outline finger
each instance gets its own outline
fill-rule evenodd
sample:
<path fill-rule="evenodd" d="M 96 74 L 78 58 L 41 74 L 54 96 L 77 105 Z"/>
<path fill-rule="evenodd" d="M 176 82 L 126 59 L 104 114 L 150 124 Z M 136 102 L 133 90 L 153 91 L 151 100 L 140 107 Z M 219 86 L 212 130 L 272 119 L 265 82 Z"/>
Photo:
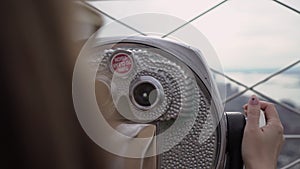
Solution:
<path fill-rule="evenodd" d="M 271 122 L 271 121 L 280 122 L 281 124 L 280 119 L 278 113 L 274 105 L 274 104 L 267 102 L 262 101 L 260 102 L 261 108 L 264 111 L 267 124 Z"/>
<path fill-rule="evenodd" d="M 243 105 L 243 109 L 246 110 L 247 110 L 248 104 L 244 104 L 246 105 Z"/>
<path fill-rule="evenodd" d="M 243 107 L 244 114 L 247 116 L 247 110 L 248 104 L 245 104 Z"/>
<path fill-rule="evenodd" d="M 247 111 L 247 122 L 246 127 L 255 128 L 259 128 L 260 109 L 260 103 L 258 98 L 254 95 L 251 97 L 250 98 L 248 102 Z"/>

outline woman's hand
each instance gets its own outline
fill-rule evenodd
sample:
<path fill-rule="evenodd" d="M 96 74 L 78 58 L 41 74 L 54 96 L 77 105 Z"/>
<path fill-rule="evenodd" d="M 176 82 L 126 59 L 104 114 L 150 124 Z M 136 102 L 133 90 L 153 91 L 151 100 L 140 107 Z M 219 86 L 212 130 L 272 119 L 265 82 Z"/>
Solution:
<path fill-rule="evenodd" d="M 248 104 L 244 105 L 244 110 L 246 114 L 247 118 L 247 122 L 245 127 L 243 139 L 242 144 L 242 154 L 246 169 L 275 169 L 277 166 L 277 161 L 282 145 L 284 141 L 283 132 L 283 127 L 282 125 L 275 107 L 272 103 L 261 101 L 254 95 L 249 99 Z M 266 120 L 266 125 L 262 127 L 259 127 L 260 109 L 264 112 Z"/>

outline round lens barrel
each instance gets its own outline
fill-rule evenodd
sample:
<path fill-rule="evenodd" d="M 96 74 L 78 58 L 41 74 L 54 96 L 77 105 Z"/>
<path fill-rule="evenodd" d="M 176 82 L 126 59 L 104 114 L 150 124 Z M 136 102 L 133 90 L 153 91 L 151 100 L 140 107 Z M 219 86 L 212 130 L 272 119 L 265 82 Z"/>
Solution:
<path fill-rule="evenodd" d="M 158 94 L 155 86 L 149 82 L 143 82 L 136 86 L 133 90 L 133 95 L 135 102 L 141 106 L 148 107 L 154 104 L 157 99 Z"/>

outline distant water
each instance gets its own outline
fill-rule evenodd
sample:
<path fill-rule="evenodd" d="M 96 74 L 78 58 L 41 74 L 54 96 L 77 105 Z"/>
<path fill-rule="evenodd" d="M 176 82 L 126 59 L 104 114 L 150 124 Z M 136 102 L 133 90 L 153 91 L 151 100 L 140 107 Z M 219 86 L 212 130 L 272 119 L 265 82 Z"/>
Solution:
<path fill-rule="evenodd" d="M 292 72 L 285 73 L 274 77 L 266 82 L 254 88 L 255 89 L 268 96 L 279 101 L 284 100 L 284 101 L 288 101 L 292 103 L 297 107 L 300 108 L 300 71 L 294 71 Z M 270 75 L 270 72 L 258 72 L 254 73 L 246 71 L 244 72 L 233 71 L 235 72 L 225 72 L 225 74 L 243 83 L 248 86 L 250 86 L 258 82 L 259 81 L 264 79 Z M 243 87 L 239 87 L 240 91 L 244 89 Z M 238 85 L 233 85 L 236 86 Z"/>

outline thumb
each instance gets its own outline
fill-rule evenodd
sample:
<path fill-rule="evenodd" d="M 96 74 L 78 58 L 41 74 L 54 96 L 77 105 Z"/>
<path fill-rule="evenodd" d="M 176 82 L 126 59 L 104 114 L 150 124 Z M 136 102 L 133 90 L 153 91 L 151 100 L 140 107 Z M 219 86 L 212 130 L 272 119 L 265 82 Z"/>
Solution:
<path fill-rule="evenodd" d="M 260 109 L 260 105 L 259 100 L 255 95 L 252 95 L 249 100 L 248 102 L 247 109 L 247 122 L 246 127 L 249 128 L 249 127 L 252 128 L 259 128 Z"/>

